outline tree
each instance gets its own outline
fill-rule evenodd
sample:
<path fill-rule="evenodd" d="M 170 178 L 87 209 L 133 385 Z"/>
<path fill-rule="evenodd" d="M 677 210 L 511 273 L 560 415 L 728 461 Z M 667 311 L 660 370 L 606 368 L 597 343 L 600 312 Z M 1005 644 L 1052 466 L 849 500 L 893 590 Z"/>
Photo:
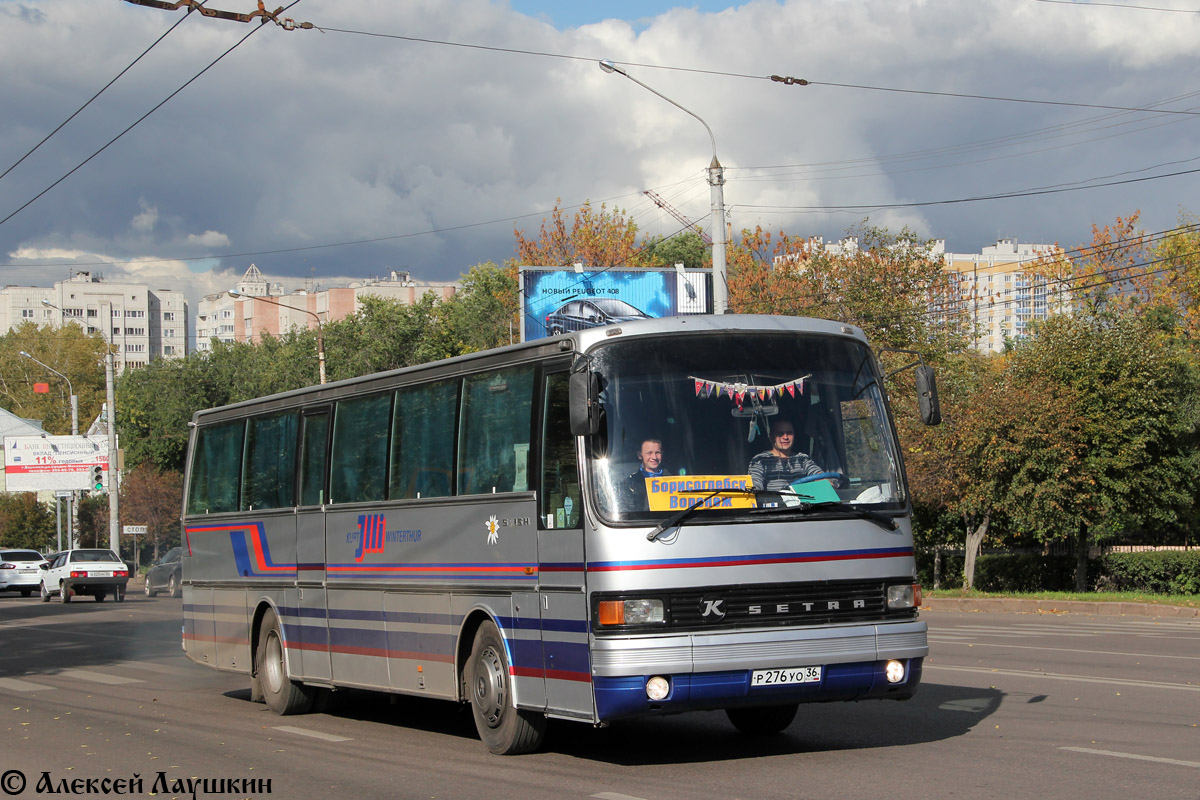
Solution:
<path fill-rule="evenodd" d="M 80 431 L 86 431 L 89 422 L 97 416 L 105 400 L 105 380 L 103 366 L 104 343 L 99 334 L 87 335 L 78 325 L 68 324 L 58 328 L 41 328 L 27 320 L 0 337 L 0 406 L 20 417 L 42 420 L 45 430 L 50 433 L 63 435 L 71 433 L 70 394 L 66 381 L 20 353 L 25 352 L 67 377 L 77 396 Z M 33 393 L 33 385 L 36 381 L 50 384 L 52 390 L 46 394 Z"/>
<path fill-rule="evenodd" d="M 523 230 L 514 230 L 518 264 L 533 266 L 567 266 L 578 263 L 594 268 L 651 266 L 650 260 L 637 244 L 637 225 L 619 209 L 609 211 L 603 203 L 598 212 L 588 203 L 583 204 L 576 212 L 569 232 L 563 211 L 557 204 L 553 210 L 550 225 L 544 219 L 537 239 L 528 239 Z"/>
<path fill-rule="evenodd" d="M 125 472 L 120 489 L 120 507 L 123 518 L 131 524 L 145 525 L 148 529 L 145 537 L 139 544 L 139 548 L 149 545 L 154 549 L 152 559 L 156 561 L 163 546 L 169 547 L 179 542 L 183 487 L 183 475 L 175 471 L 161 471 L 148 464 Z"/>
<path fill-rule="evenodd" d="M 9 548 L 23 548 L 36 550 L 43 553 L 53 550 L 55 546 L 57 531 L 56 515 L 52 509 L 37 501 L 35 493 L 30 492 L 0 494 L 0 545 Z"/>
<path fill-rule="evenodd" d="M 712 259 L 710 246 L 706 244 L 700 235 L 694 231 L 689 230 L 674 235 L 668 238 L 657 237 L 644 243 L 643 251 L 654 267 L 673 268 L 675 264 L 682 263 L 686 269 L 711 268 Z"/>
<path fill-rule="evenodd" d="M 793 237 L 781 232 L 777 238 L 760 228 L 743 232 L 741 242 L 729 250 L 729 306 L 740 313 L 787 314 L 837 320 L 860 326 L 874 346 L 918 349 L 928 356 L 963 350 L 967 344 L 968 320 L 954 284 L 938 256 L 908 229 L 894 236 L 885 229 L 863 226 L 854 231 L 857 246 L 850 249 L 819 247 L 814 239 Z"/>
<path fill-rule="evenodd" d="M 77 521 L 76 534 L 80 547 L 89 548 L 108 548 L 110 540 L 110 527 L 108 493 L 93 493 L 77 501 Z"/>
<path fill-rule="evenodd" d="M 1037 399 L 1033 390 L 1040 386 L 1048 401 L 1022 407 L 1025 435 L 1006 437 L 1011 441 L 1035 441 L 1010 460 L 1017 469 L 1007 483 L 1007 513 L 1044 541 L 1074 539 L 1077 560 L 1076 589 L 1085 590 L 1088 546 L 1122 531 L 1149 525 L 1178 525 L 1193 521 L 1195 514 L 1195 487 L 1200 477 L 1200 370 L 1169 317 L 1122 310 L 1053 317 L 1036 326 L 1034 337 L 1018 342 L 1011 356 L 1009 389 L 1027 389 L 1030 403 Z M 1046 437 L 1038 447 L 1036 436 Z"/>
<path fill-rule="evenodd" d="M 1111 306 L 1117 308 L 1158 303 L 1160 280 L 1155 271 L 1147 268 L 1147 236 L 1136 226 L 1141 212 L 1135 212 L 1128 217 L 1117 217 L 1114 225 L 1093 225 L 1093 241 L 1068 252 L 1056 246 L 1052 252 L 1041 257 L 1030 266 L 1029 272 L 1047 279 L 1051 297 L 1062 303 L 1096 313 Z"/>
<path fill-rule="evenodd" d="M 460 353 L 476 352 L 513 343 L 519 339 L 519 309 L 516 262 L 509 262 L 502 268 L 491 262 L 474 265 L 461 279 L 462 288 L 448 304 L 448 315 L 453 333 L 456 350 Z"/>
<path fill-rule="evenodd" d="M 1154 249 L 1151 267 L 1160 277 L 1157 286 L 1159 291 L 1157 299 L 1160 304 L 1176 310 L 1181 316 L 1183 328 L 1193 341 L 1200 341 L 1200 218 L 1181 213 L 1178 228 L 1160 240 Z"/>

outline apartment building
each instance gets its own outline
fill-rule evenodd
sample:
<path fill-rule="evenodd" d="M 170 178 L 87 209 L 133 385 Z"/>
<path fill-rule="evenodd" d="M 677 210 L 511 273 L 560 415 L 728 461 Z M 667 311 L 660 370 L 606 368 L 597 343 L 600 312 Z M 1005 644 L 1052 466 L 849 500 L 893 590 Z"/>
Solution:
<path fill-rule="evenodd" d="M 414 304 L 430 291 L 440 300 L 447 301 L 454 297 L 459 284 L 452 282 L 425 282 L 414 280 L 408 272 L 392 271 L 388 277 L 352 282 L 348 286 L 312 290 L 302 289 L 285 293 L 281 283 L 268 281 L 252 263 L 233 291 L 207 295 L 200 302 L 196 319 L 197 351 L 209 351 L 213 339 L 226 343 L 259 341 L 264 334 L 279 336 L 294 328 L 310 328 L 347 317 L 360 309 L 362 299 L 371 296 L 393 299 L 405 304 Z"/>
<path fill-rule="evenodd" d="M 943 253 L 945 267 L 956 279 L 959 286 L 960 305 L 957 310 L 967 313 L 975 325 L 975 348 L 983 352 L 1001 352 L 1007 340 L 1015 340 L 1027 334 L 1031 323 L 1070 309 L 1070 298 L 1056 283 L 1030 272 L 1033 263 L 1056 252 L 1057 245 L 1020 243 L 1016 238 L 1001 238 L 995 245 L 982 248 L 980 254 Z"/>
<path fill-rule="evenodd" d="M 26 320 L 41 326 L 57 327 L 66 324 L 77 324 L 89 333 L 99 333 L 114 346 L 115 362 L 118 369 L 141 367 L 158 358 L 182 357 L 187 354 L 188 307 L 183 292 L 163 289 L 152 290 L 143 284 L 107 280 L 101 275 L 89 272 L 76 272 L 71 278 L 55 283 L 53 287 L 8 286 L 0 290 L 0 329 L 11 330 Z"/>

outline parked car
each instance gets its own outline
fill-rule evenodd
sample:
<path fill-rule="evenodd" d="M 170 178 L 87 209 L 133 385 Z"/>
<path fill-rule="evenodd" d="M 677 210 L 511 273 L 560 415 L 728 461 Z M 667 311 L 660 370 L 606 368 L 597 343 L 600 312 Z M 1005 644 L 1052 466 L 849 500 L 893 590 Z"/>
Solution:
<path fill-rule="evenodd" d="M 0 549 L 0 591 L 19 591 L 23 597 L 29 597 L 40 584 L 40 566 L 46 562 L 45 558 L 39 553 L 33 550 L 21 549 Z"/>
<path fill-rule="evenodd" d="M 61 602 L 68 603 L 73 596 L 90 595 L 98 602 L 103 602 L 110 594 L 119 602 L 124 600 L 129 574 L 127 566 L 113 551 L 106 549 L 72 549 L 58 554 L 48 563 L 41 566 L 41 600 L 47 603 L 56 592 Z"/>
<path fill-rule="evenodd" d="M 575 300 L 568 302 L 546 317 L 545 326 L 549 335 L 553 335 L 623 322 L 650 319 L 649 315 L 626 302 L 612 298 L 599 299 Z"/>
<path fill-rule="evenodd" d="M 147 596 L 154 597 L 161 591 L 172 597 L 180 597 L 182 592 L 181 581 L 181 559 L 182 551 L 180 547 L 175 547 L 167 551 L 149 570 L 146 575 L 145 590 Z"/>

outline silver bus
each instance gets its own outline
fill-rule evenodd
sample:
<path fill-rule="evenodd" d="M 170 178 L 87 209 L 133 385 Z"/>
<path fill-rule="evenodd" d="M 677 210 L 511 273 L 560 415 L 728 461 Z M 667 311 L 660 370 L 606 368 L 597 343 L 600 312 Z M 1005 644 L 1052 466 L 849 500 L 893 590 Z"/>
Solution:
<path fill-rule="evenodd" d="M 801 703 L 912 697 L 928 648 L 916 579 L 908 493 L 879 365 L 860 329 L 833 322 L 782 316 L 686 316 L 622 323 L 198 412 L 192 421 L 184 503 L 183 646 L 192 661 L 249 676 L 252 697 L 281 715 L 308 711 L 320 694 L 350 688 L 426 696 L 469 704 L 482 741 L 495 754 L 525 753 L 541 745 L 548 717 L 601 725 L 624 718 L 722 708 L 737 729 L 758 734 L 786 729 Z M 937 412 L 931 371 L 918 369 L 926 421 Z M 792 447 L 764 471 L 760 461 L 791 427 Z"/>

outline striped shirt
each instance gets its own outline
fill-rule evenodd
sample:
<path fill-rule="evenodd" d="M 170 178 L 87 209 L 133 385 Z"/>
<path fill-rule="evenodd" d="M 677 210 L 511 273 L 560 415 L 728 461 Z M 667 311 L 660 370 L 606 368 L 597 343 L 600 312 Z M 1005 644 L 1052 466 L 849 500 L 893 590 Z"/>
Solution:
<path fill-rule="evenodd" d="M 779 457 L 769 450 L 756 455 L 751 459 L 748 470 L 752 478 L 754 488 L 772 491 L 787 490 L 793 482 L 805 476 L 818 474 L 825 472 L 808 455 L 798 452 L 789 457 Z"/>

